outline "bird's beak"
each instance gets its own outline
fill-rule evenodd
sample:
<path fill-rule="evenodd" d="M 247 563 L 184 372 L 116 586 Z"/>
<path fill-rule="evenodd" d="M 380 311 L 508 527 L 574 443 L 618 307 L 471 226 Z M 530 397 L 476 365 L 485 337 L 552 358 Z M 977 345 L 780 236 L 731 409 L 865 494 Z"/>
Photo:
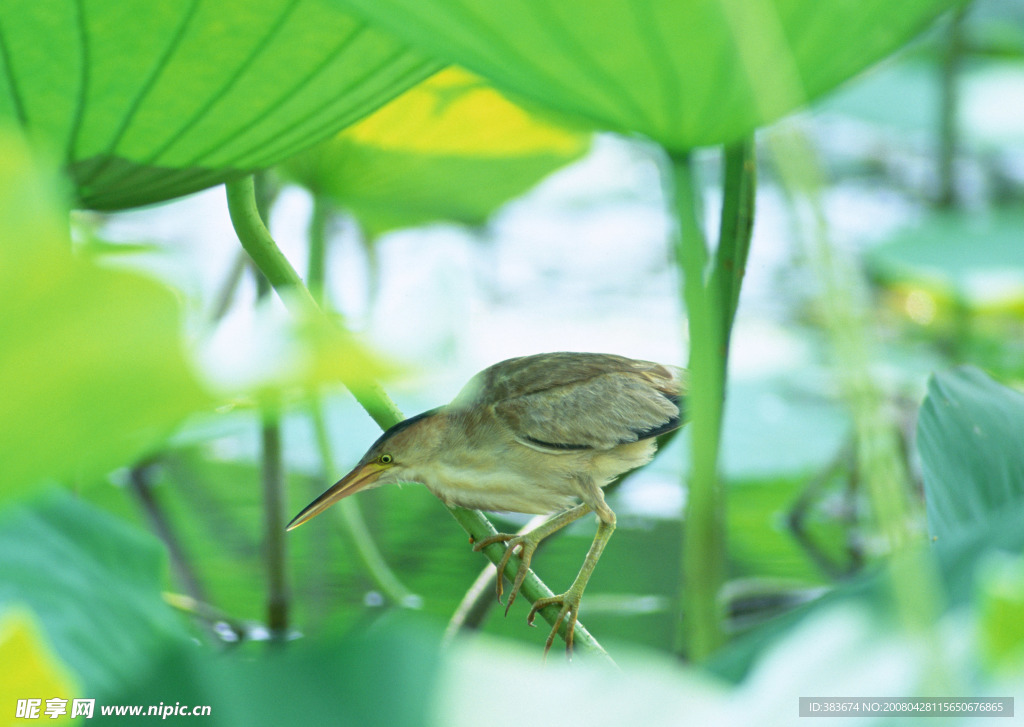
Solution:
<path fill-rule="evenodd" d="M 376 481 L 385 470 L 375 462 L 370 462 L 355 469 L 323 493 L 298 514 L 288 525 L 286 530 L 290 531 L 316 516 L 336 502 L 366 487 Z"/>

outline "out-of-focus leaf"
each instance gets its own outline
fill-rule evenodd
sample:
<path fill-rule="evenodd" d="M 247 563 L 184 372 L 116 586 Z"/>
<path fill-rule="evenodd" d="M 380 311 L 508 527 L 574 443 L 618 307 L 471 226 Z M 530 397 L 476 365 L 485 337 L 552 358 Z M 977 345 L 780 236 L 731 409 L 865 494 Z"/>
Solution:
<path fill-rule="evenodd" d="M 75 673 L 83 688 L 92 693 L 111 690 L 149 668 L 153 656 L 171 640 L 185 641 L 185 635 L 170 608 L 160 598 L 161 575 L 164 569 L 163 550 L 155 539 L 62 492 L 37 505 L 16 505 L 0 513 L 0 609 L 19 604 L 29 609 L 39 621 L 57 657 Z"/>
<path fill-rule="evenodd" d="M 503 203 L 523 193 L 551 171 L 580 157 L 588 147 L 588 137 L 536 117 L 462 69 L 450 68 L 433 76 L 327 142 L 290 159 L 284 165 L 285 172 L 315 192 L 322 192 L 354 215 L 370 235 L 378 235 L 391 229 L 441 221 L 481 224 Z"/>
<path fill-rule="evenodd" d="M 31 614 L 15 608 L 5 611 L 0 617 L 0 706 L 9 718 L 14 715 L 18 700 L 57 698 L 67 699 L 67 713 L 71 713 L 71 700 L 80 694 L 66 667 L 52 654 L 42 638 Z M 46 702 L 42 701 L 39 712 L 42 716 L 46 708 Z"/>
<path fill-rule="evenodd" d="M 430 722 L 439 633 L 395 614 L 347 639 L 301 640 L 270 654 L 261 643 L 242 653 L 225 654 L 192 642 L 161 595 L 162 547 L 152 538 L 63 493 L 40 505 L 10 508 L 0 516 L 0 608 L 6 612 L 15 603 L 34 613 L 57 657 L 77 676 L 82 692 L 76 692 L 67 677 L 60 682 L 61 689 L 38 696 L 95 697 L 97 714 L 102 704 L 211 705 L 211 725 L 284 724 L 297 714 L 315 724 L 416 725 Z M 25 660 L 8 661 L 12 641 L 2 644 L 3 663 L 17 668 L 20 678 L 34 675 L 23 640 L 13 643 Z M 18 698 L 37 695 L 42 684 L 35 683 Z"/>
<path fill-rule="evenodd" d="M 1019 57 L 1024 56 L 1024 6 L 1015 0 L 986 0 L 982 2 L 976 2 L 972 5 L 968 23 L 965 26 L 969 47 L 993 54 Z"/>
<path fill-rule="evenodd" d="M 824 3 L 813 0 L 688 0 L 655 0 L 639 3 L 585 0 L 553 3 L 543 0 L 502 3 L 479 0 L 452 3 L 441 0 L 334 0 L 357 11 L 415 45 L 484 76 L 499 86 L 614 131 L 639 132 L 674 150 L 734 140 L 821 95 L 899 47 L 943 11 L 957 4 L 955 0 L 846 0 Z"/>
<path fill-rule="evenodd" d="M 887 63 L 862 75 L 822 101 L 816 108 L 821 111 L 843 115 L 906 132 L 926 133 L 936 128 L 938 122 L 940 85 L 937 80 L 939 71 L 935 64 L 916 57 L 896 63 Z"/>
<path fill-rule="evenodd" d="M 296 723 L 379 726 L 406 725 L 411 727 L 433 725 L 439 662 L 439 633 L 417 620 L 397 614 L 346 638 L 301 639 L 276 650 L 256 643 L 241 652 L 215 654 L 206 649 L 177 645 L 154 654 L 154 669 L 105 696 L 105 701 L 115 704 L 163 704 L 211 705 L 211 714 L 200 721 L 219 727 L 236 727 L 240 725 L 279 725 Z M 122 720 L 126 724 L 139 721 L 137 717 Z"/>
<path fill-rule="evenodd" d="M 921 224 L 897 233 L 888 242 L 873 249 L 868 257 L 869 268 L 876 277 L 888 283 L 917 283 L 925 289 L 954 296 L 976 307 L 1024 309 L 1024 247 L 1021 243 L 1021 231 L 1024 227 L 1024 212 L 1018 209 L 1008 209 L 985 215 L 949 213 L 932 215 Z"/>
<path fill-rule="evenodd" d="M 838 570 L 848 566 L 849 555 L 844 550 L 848 536 L 847 528 L 835 519 L 828 520 L 819 515 L 820 508 L 810 510 L 806 524 L 807 542 L 803 544 L 789 528 L 787 516 L 813 477 L 797 477 L 788 479 L 730 481 L 726 511 L 728 519 L 729 549 L 730 558 L 740 573 L 752 576 L 797 579 L 807 584 L 820 584 L 829 573 L 817 565 L 823 559 Z"/>
<path fill-rule="evenodd" d="M 12 137 L 0 135 L 0 216 L 5 228 L 0 254 L 0 438 L 0 459 L 4 469 L 0 500 L 46 479 L 91 478 L 138 457 L 162 438 L 184 416 L 208 405 L 208 400 L 191 373 L 182 349 L 178 304 L 170 290 L 140 275 L 106 269 L 73 255 L 52 181 L 36 171 L 25 147 Z"/>
<path fill-rule="evenodd" d="M 848 416 L 839 405 L 828 399 L 823 383 L 815 384 L 821 373 L 805 369 L 800 377 L 739 380 L 730 384 L 726 407 L 723 437 L 723 467 L 728 478 L 750 480 L 799 475 L 809 476 L 832 463 L 849 435 L 850 425 Z"/>
<path fill-rule="evenodd" d="M 966 367 L 950 372 L 938 374 L 932 378 L 918 419 L 918 445 L 922 461 L 929 530 L 940 542 L 960 531 L 972 531 L 984 537 L 993 526 L 993 517 L 1024 505 L 1024 395 L 998 384 L 977 369 Z"/>
<path fill-rule="evenodd" d="M 979 570 L 978 599 L 979 649 L 987 665 L 995 669 L 1018 670 L 1024 662 L 1024 563 L 1019 556 L 1013 557 L 1000 553 L 995 553 L 985 561 Z"/>
<path fill-rule="evenodd" d="M 890 131 L 912 134 L 917 138 L 928 138 L 940 124 L 942 59 L 933 55 L 918 53 L 865 74 L 822 101 L 816 108 L 881 126 Z M 957 78 L 959 99 L 957 109 L 959 130 L 968 147 L 974 149 L 998 149 L 1018 144 L 1024 139 L 1024 127 L 1019 121 L 1024 111 L 1024 66 L 1019 58 L 981 58 L 969 56 L 969 62 L 961 64 Z M 969 16 L 968 28 L 973 25 L 980 3 L 975 3 Z"/>
<path fill-rule="evenodd" d="M 481 638 L 455 645 L 442 666 L 437 705 L 440 724 L 463 727 L 479 724 L 479 714 L 493 708 L 496 698 L 479 684 L 501 683 L 514 673 L 517 687 L 516 709 L 489 711 L 488 724 L 502 727 L 525 724 L 613 725 L 632 724 L 769 725 L 796 725 L 800 696 L 847 693 L 911 696 L 918 695 L 922 677 L 930 673 L 930 652 L 922 641 L 894 629 L 861 604 L 842 604 L 818 612 L 780 639 L 762 658 L 743 685 L 731 688 L 698 668 L 682 666 L 676 658 L 619 649 L 615 654 L 619 669 L 592 662 L 565 664 L 549 658 L 544 670 L 536 668 L 536 657 Z M 954 690 L 965 688 L 958 679 L 949 687 Z"/>
<path fill-rule="evenodd" d="M 320 0 L 152 0 L 143 3 L 114 0 L 10 0 L 0 5 L 0 118 L 19 122 L 31 135 L 60 153 L 76 184 L 81 205 L 98 209 L 124 208 L 172 198 L 266 167 L 324 138 L 367 113 L 440 67 L 391 37 Z"/>
<path fill-rule="evenodd" d="M 230 319 L 213 333 L 201 346 L 198 358 L 210 383 L 225 396 L 259 396 L 270 394 L 277 398 L 281 391 L 293 389 L 307 392 L 323 385 L 341 382 L 355 390 L 395 374 L 397 366 L 376 355 L 356 337 L 330 318 L 317 314 L 298 320 L 272 303 L 258 306 L 245 320 L 238 317 Z"/>

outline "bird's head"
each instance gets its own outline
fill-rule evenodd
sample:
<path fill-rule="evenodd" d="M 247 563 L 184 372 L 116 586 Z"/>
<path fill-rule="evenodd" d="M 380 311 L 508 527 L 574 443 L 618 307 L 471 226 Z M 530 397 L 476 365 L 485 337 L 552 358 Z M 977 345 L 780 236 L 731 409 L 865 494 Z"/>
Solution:
<path fill-rule="evenodd" d="M 336 502 L 356 492 L 389 483 L 405 481 L 417 481 L 416 471 L 432 454 L 436 440 L 435 432 L 439 426 L 439 422 L 434 416 L 438 410 L 432 410 L 402 421 L 389 429 L 374 443 L 350 472 L 311 503 L 288 524 L 287 530 L 292 530 L 319 514 Z"/>

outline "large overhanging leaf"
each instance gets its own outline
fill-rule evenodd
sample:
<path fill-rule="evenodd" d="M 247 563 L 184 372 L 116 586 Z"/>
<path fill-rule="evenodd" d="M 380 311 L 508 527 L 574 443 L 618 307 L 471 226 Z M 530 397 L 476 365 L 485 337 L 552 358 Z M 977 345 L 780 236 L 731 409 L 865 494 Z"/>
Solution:
<path fill-rule="evenodd" d="M 285 172 L 314 191 L 326 194 L 358 219 L 367 233 L 374 236 L 392 229 L 443 220 L 480 225 L 502 204 L 526 191 L 550 172 L 582 156 L 588 147 L 589 135 L 561 127 L 514 104 L 476 76 L 451 67 L 426 80 L 330 140 L 296 156 L 284 164 Z"/>
<path fill-rule="evenodd" d="M 266 167 L 328 136 L 371 111 L 437 69 L 439 64 L 322 0 L 6 0 L 0 4 L 0 116 L 21 124 L 32 136 L 61 155 L 76 185 L 80 205 L 98 209 L 124 208 L 172 198 Z"/>
<path fill-rule="evenodd" d="M 481 0 L 335 0 L 442 59 L 458 63 L 488 78 L 500 87 L 613 130 L 643 133 L 673 150 L 731 141 L 819 96 L 896 49 L 958 0 L 743 0 L 519 0 L 510 3 Z"/>

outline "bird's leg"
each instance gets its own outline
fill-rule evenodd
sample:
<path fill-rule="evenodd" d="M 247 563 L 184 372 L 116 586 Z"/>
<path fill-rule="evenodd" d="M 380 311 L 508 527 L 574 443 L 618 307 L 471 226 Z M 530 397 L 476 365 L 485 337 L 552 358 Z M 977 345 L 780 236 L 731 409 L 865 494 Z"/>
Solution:
<path fill-rule="evenodd" d="M 610 520 L 601 518 L 595 537 L 579 573 L 568 590 L 563 594 L 539 599 L 533 604 L 527 618 L 528 624 L 532 626 L 536 614 L 542 609 L 550 605 L 559 605 L 561 610 L 546 641 L 544 652 L 546 656 L 552 645 L 562 622 L 566 621 L 565 641 L 567 654 L 571 659 L 574 629 L 578 618 L 578 611 L 583 592 L 609 539 L 615 528 L 615 516 L 609 509 Z"/>
<path fill-rule="evenodd" d="M 562 512 L 536 528 L 524 534 L 496 534 L 478 542 L 473 546 L 474 551 L 479 551 L 495 543 L 502 542 L 507 543 L 507 548 L 497 568 L 497 595 L 499 602 L 503 592 L 503 584 L 505 569 L 515 549 L 520 546 L 520 563 L 507 602 L 505 612 L 507 614 L 530 568 L 532 556 L 540 542 L 545 538 L 591 511 L 591 507 L 584 503 L 569 510 Z"/>

